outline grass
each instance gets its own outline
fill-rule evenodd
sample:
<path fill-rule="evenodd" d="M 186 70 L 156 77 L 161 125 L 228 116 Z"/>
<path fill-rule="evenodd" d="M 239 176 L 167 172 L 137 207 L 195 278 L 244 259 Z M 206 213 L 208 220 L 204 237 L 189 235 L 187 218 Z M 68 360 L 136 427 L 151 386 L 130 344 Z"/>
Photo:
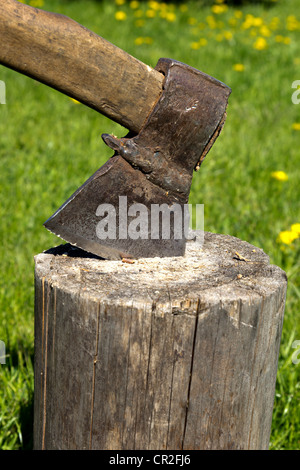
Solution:
<path fill-rule="evenodd" d="M 295 21 L 300 5 L 299 0 L 258 3 L 250 2 L 241 6 L 231 6 L 222 12 L 199 1 L 162 5 L 157 2 L 122 2 L 87 0 L 32 0 L 32 4 L 69 16 L 151 66 L 155 66 L 159 57 L 171 57 L 189 64 L 221 80 L 232 88 L 227 119 L 224 130 L 193 180 L 190 203 L 205 203 L 205 230 L 233 235 L 264 249 L 273 263 L 278 265 L 287 272 L 289 280 L 277 379 L 270 449 L 300 449 L 300 365 L 292 362 L 294 340 L 300 340 L 300 238 L 288 244 L 280 243 L 278 235 L 300 221 L 299 166 L 300 132 L 293 124 L 300 123 L 300 105 L 292 104 L 292 82 L 300 78 L 300 16 Z M 57 92 L 5 68 L 0 66 L 0 79 L 6 83 L 6 105 L 0 105 L 0 231 L 1 235 L 0 318 L 0 339 L 6 343 L 7 360 L 0 370 L 0 449 L 32 449 L 32 430 L 34 291 L 33 287 L 34 255 L 59 243 L 58 239 L 43 229 L 42 224 L 111 154 L 99 137 L 103 131 L 123 136 L 125 129 Z M 288 176 L 288 181 L 279 181 L 270 175 L 280 169 Z"/>

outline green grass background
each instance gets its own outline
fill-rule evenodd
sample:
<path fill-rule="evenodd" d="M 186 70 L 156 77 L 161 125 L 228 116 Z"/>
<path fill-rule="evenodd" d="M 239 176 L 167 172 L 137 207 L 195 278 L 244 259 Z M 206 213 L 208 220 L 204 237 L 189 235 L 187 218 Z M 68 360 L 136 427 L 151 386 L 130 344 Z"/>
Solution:
<path fill-rule="evenodd" d="M 292 82 L 300 78 L 300 30 L 296 22 L 292 28 L 290 15 L 300 20 L 300 0 L 249 3 L 231 6 L 221 14 L 213 13 L 211 9 L 212 2 L 193 1 L 168 3 L 166 7 L 142 2 L 135 8 L 127 0 L 122 6 L 108 0 L 44 0 L 42 8 L 69 16 L 151 66 L 155 66 L 160 57 L 171 57 L 189 64 L 221 80 L 232 88 L 225 127 L 193 181 L 190 202 L 205 204 L 205 230 L 233 235 L 264 249 L 273 263 L 286 270 L 289 280 L 286 307 L 279 361 L 270 449 L 300 449 L 300 364 L 292 363 L 293 342 L 300 339 L 300 238 L 289 245 L 281 245 L 277 240 L 279 232 L 290 228 L 291 224 L 300 222 L 299 157 L 300 132 L 292 128 L 294 123 L 300 123 L 300 106 L 292 103 Z M 1 265 L 0 288 L 0 339 L 6 343 L 7 360 L 5 365 L 0 365 L 0 449 L 32 449 L 32 438 L 34 287 L 34 255 L 61 242 L 41 225 L 80 185 L 111 156 L 111 152 L 102 142 L 100 135 L 104 132 L 124 136 L 124 129 L 90 109 L 43 85 L 0 66 L 0 79 L 6 83 L 6 104 L 0 105 L 0 253 Z M 282 169 L 289 177 L 283 182 L 273 179 L 270 173 Z M 267 47 L 262 50 L 255 49 L 254 44 L 259 36 L 265 39 Z M 244 27 L 247 14 L 259 19 L 250 27 Z M 121 21 L 114 17 L 117 11 L 123 11 L 127 17 Z M 261 22 L 271 31 L 269 35 L 262 35 Z M 234 70 L 234 64 L 243 64 L 244 70 L 240 72 Z M 201 38 L 203 46 L 195 46 Z"/>

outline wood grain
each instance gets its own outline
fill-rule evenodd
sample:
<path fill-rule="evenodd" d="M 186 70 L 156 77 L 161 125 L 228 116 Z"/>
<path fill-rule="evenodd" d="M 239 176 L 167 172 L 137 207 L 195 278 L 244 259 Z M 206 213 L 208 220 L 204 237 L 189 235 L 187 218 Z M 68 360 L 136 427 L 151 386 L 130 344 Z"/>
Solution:
<path fill-rule="evenodd" d="M 163 75 L 87 29 L 66 16 L 46 12 L 26 5 L 14 0 L 7 0 L 0 3 L 0 64 L 4 65 L 35 79 L 76 99 L 133 131 L 138 132 L 157 101 L 162 91 Z"/>
<path fill-rule="evenodd" d="M 204 246 L 189 241 L 185 257 L 139 259 L 134 264 L 80 257 L 67 245 L 36 256 L 35 367 L 35 426 L 34 437 L 36 449 L 153 449 L 157 450 L 202 449 L 267 449 L 269 444 L 276 376 L 287 283 L 286 275 L 280 268 L 270 265 L 268 256 L 261 250 L 234 237 L 206 233 Z"/>

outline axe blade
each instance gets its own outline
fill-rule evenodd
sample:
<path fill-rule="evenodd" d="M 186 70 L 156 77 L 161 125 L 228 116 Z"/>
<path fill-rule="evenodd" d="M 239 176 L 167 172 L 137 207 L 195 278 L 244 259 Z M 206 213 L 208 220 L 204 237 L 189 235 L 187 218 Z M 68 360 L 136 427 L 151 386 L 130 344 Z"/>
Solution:
<path fill-rule="evenodd" d="M 47 229 L 76 246 L 104 258 L 110 259 L 150 257 L 184 256 L 189 218 L 187 208 L 189 193 L 194 169 L 198 169 L 221 130 L 224 124 L 230 88 L 213 78 L 185 64 L 169 59 L 161 59 L 155 68 L 165 76 L 162 94 L 146 122 L 137 135 L 119 139 L 106 134 L 102 136 L 105 143 L 115 151 L 114 156 L 80 187 L 44 224 Z"/>
<path fill-rule="evenodd" d="M 125 160 L 118 155 L 113 157 L 107 162 L 74 193 L 44 224 L 46 228 L 61 238 L 78 247 L 106 259 L 137 258 L 143 257 L 182 256 L 185 250 L 184 221 L 181 217 L 187 216 L 183 204 L 177 204 L 176 208 L 179 222 L 179 238 L 174 238 L 174 214 L 171 209 L 169 214 L 171 219 L 167 227 L 169 233 L 163 233 L 167 238 L 162 237 L 163 219 L 167 214 L 161 215 L 156 209 L 167 208 L 173 205 L 173 201 L 163 189 L 151 183 L 141 171 L 135 169 Z M 156 214 L 156 222 L 151 223 L 151 206 Z"/>

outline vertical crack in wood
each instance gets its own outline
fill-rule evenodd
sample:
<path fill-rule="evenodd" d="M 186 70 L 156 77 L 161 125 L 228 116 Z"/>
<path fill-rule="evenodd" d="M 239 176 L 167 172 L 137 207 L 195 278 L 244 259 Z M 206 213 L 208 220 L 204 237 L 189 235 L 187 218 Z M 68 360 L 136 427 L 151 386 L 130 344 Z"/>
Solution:
<path fill-rule="evenodd" d="M 131 305 L 130 317 L 129 338 L 127 350 L 127 359 L 126 376 L 125 389 L 124 400 L 124 404 L 123 411 L 124 409 L 123 420 L 123 424 L 121 432 L 121 435 L 122 449 L 124 445 L 123 436 L 124 438 L 124 424 L 126 427 L 126 421 L 127 423 L 126 416 L 126 406 L 127 402 L 128 382 L 129 367 L 130 359 L 130 354 L 131 334 L 132 323 L 133 301 Z M 135 437 L 134 435 L 134 439 L 135 441 Z"/>
<path fill-rule="evenodd" d="M 150 397 L 147 400 L 148 390 L 148 386 L 150 370 L 150 365 L 152 349 L 153 322 L 154 313 L 156 309 L 156 304 L 154 300 L 152 304 L 151 318 L 150 329 L 149 350 L 147 368 L 146 384 L 145 393 L 145 408 L 148 401 L 149 403 Z M 150 444 L 151 436 L 152 416 L 153 411 L 151 407 L 151 413 L 149 426 L 148 441 L 148 445 Z"/>
<path fill-rule="evenodd" d="M 264 296 L 260 294 L 260 296 L 262 300 L 259 318 L 259 322 L 257 328 L 257 334 L 255 347 L 254 356 L 252 364 L 250 378 L 251 378 L 250 383 L 250 390 L 247 408 L 249 411 L 249 405 L 250 397 L 252 398 L 253 397 L 252 388 L 252 380 L 254 372 L 255 362 L 255 358 L 256 356 L 259 343 L 261 328 L 261 323 L 263 318 L 263 314 L 265 298 Z M 253 418 L 255 406 L 252 406 L 249 434 L 248 441 L 247 449 L 249 450 L 250 448 L 251 439 L 253 423 Z M 254 402 L 255 404 L 255 400 L 254 398 Z"/>
<path fill-rule="evenodd" d="M 135 415 L 134 432 L 134 441 L 133 450 L 135 450 L 136 442 L 137 427 L 138 415 L 138 406 L 136 406 L 135 409 Z"/>
<path fill-rule="evenodd" d="M 229 344 L 229 349 L 227 352 L 227 359 L 225 369 L 226 373 L 225 375 L 223 391 L 222 398 L 222 403 L 220 403 L 220 411 L 219 426 L 219 430 L 222 430 L 222 423 L 224 407 L 224 401 L 226 406 L 225 397 L 225 396 L 227 389 L 227 380 L 229 376 L 229 372 L 228 374 L 230 364 L 231 356 L 232 343 L 230 341 Z M 239 323 L 240 325 L 241 311 L 241 302 L 239 302 L 239 314 L 238 312 L 239 318 Z M 219 449 L 223 449 L 220 443 L 220 432 L 218 435 L 218 443 Z M 225 417 L 225 423 L 227 418 L 228 420 L 228 415 L 226 419 Z"/>
<path fill-rule="evenodd" d="M 45 330 L 43 333 L 43 337 L 45 338 L 44 342 L 45 355 L 44 356 L 44 367 L 43 388 L 43 419 L 42 442 L 42 450 L 46 449 L 45 448 L 45 444 L 46 422 L 46 417 L 47 387 L 47 370 L 48 348 L 48 324 L 49 308 L 50 286 L 48 281 L 47 285 L 47 289 L 46 312 L 46 321 Z M 44 277 L 43 280 L 43 319 L 44 321 L 45 306 L 44 302 L 45 300 Z M 45 337 L 44 336 L 45 333 Z"/>
<path fill-rule="evenodd" d="M 55 346 L 56 330 L 56 322 L 57 304 L 57 290 L 55 286 L 54 289 L 54 303 L 53 322 L 53 330 L 52 349 L 52 358 L 53 364 L 52 366 L 54 369 L 55 365 L 54 363 L 55 359 L 55 353 L 54 355 L 55 350 Z"/>
<path fill-rule="evenodd" d="M 171 409 L 172 405 L 173 385 L 174 376 L 174 372 L 176 361 L 176 354 L 174 354 L 173 359 L 172 369 L 171 382 L 170 394 L 169 403 L 168 422 L 167 432 L 166 443 L 166 449 L 168 449 L 169 430 L 170 426 Z M 173 314 L 172 319 L 171 331 L 173 332 L 174 316 Z M 173 353 L 174 351 L 174 333 L 173 335 Z M 172 313 L 172 305 L 170 305 L 171 311 Z"/>
<path fill-rule="evenodd" d="M 93 429 L 94 406 L 95 394 L 95 388 L 96 370 L 96 366 L 98 358 L 99 333 L 100 323 L 100 302 L 99 300 L 97 307 L 97 313 L 96 334 L 96 340 L 95 351 L 93 361 L 93 367 L 92 386 L 91 407 L 90 429 L 89 448 L 90 451 L 92 449 Z"/>
<path fill-rule="evenodd" d="M 194 359 L 196 340 L 197 335 L 198 323 L 200 312 L 200 310 L 201 298 L 198 298 L 197 302 L 197 306 L 195 322 L 193 341 L 191 359 L 190 370 L 188 388 L 186 404 L 186 411 L 185 416 L 183 433 L 181 446 L 181 450 L 185 449 L 184 448 L 184 444 L 187 425 L 188 414 L 189 410 L 190 395 L 191 391 L 191 386 L 193 370 Z"/>
<path fill-rule="evenodd" d="M 42 280 L 42 326 L 41 337 L 42 335 L 41 342 L 41 366 L 42 370 L 40 372 L 39 370 L 40 376 L 40 403 L 43 404 L 43 379 L 44 371 L 43 373 L 44 361 L 44 327 L 45 307 L 45 287 L 44 285 L 45 281 L 45 277 L 43 277 Z"/>
<path fill-rule="evenodd" d="M 221 320 L 221 315 L 219 315 L 218 318 L 216 332 L 215 339 L 213 347 L 212 361 L 211 366 L 211 372 L 209 380 L 207 387 L 207 390 L 210 392 L 213 382 L 213 373 L 215 365 L 216 346 L 218 339 L 219 335 L 219 331 Z M 211 442 L 213 441 L 213 437 L 211 435 L 210 430 L 210 426 L 212 421 L 212 417 L 211 413 L 208 417 L 207 421 L 207 425 L 204 433 L 206 437 L 206 446 L 209 441 Z M 222 312 L 226 307 L 222 305 L 222 300 L 220 300 L 219 305 L 219 311 Z M 209 409 L 213 409 L 213 406 L 211 404 L 212 398 L 210 393 L 210 404 Z"/>
<path fill-rule="evenodd" d="M 139 408 L 137 405 L 135 408 L 135 415 L 134 434 L 134 448 L 133 446 L 134 450 L 136 445 L 136 440 L 138 421 L 138 416 Z M 145 303 L 142 317 L 142 326 L 143 324 L 142 333 L 142 339 L 144 336 L 144 329 L 145 319 L 148 313 L 147 304 L 148 303 Z M 146 384 L 145 392 L 145 396 L 146 398 L 147 386 L 147 382 Z M 141 355 L 143 353 L 140 353 L 140 361 L 142 360 Z M 151 332 L 150 334 L 150 342 L 151 340 Z"/>

